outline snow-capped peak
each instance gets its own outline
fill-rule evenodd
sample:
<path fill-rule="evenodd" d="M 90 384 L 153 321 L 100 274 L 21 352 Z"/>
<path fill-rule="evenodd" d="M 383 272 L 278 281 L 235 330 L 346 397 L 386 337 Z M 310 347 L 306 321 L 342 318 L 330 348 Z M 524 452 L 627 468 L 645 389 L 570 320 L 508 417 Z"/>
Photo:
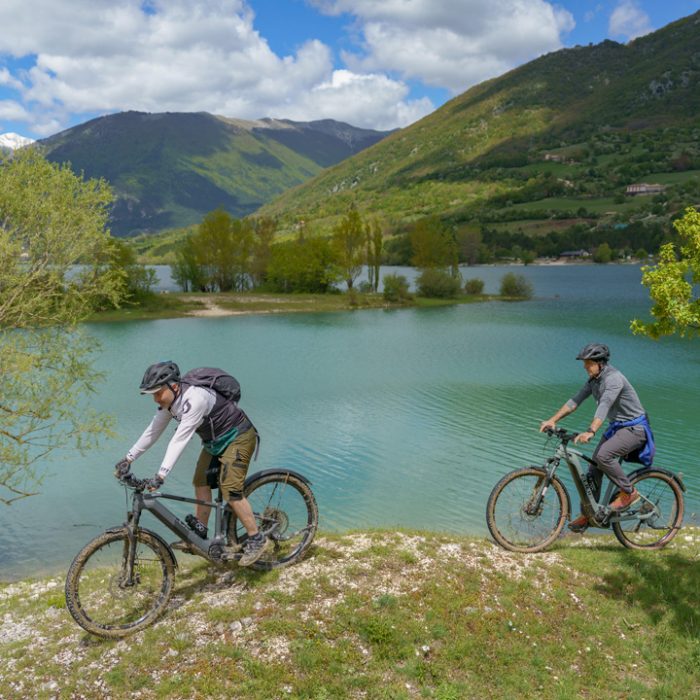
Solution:
<path fill-rule="evenodd" d="M 0 134 L 0 148 L 4 148 L 14 150 L 28 145 L 34 142 L 34 140 L 9 131 L 8 133 Z"/>

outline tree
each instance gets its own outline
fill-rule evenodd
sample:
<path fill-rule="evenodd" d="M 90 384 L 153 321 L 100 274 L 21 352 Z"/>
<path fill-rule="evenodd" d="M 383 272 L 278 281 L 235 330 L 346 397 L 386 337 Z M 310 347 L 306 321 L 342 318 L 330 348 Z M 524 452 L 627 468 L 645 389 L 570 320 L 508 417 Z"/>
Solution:
<path fill-rule="evenodd" d="M 389 274 L 384 276 L 383 281 L 383 295 L 385 300 L 394 303 L 402 303 L 410 300 L 412 297 L 409 290 L 409 284 L 405 276 L 394 274 Z"/>
<path fill-rule="evenodd" d="M 458 274 L 458 248 L 452 231 L 436 217 L 428 217 L 418 221 L 411 234 L 411 243 L 413 251 L 412 263 L 415 267 L 423 269 L 436 268 L 451 268 L 454 275 Z"/>
<path fill-rule="evenodd" d="M 524 276 L 510 272 L 503 276 L 500 285 L 500 293 L 503 297 L 522 299 L 530 299 L 533 294 L 533 287 L 530 281 Z"/>
<path fill-rule="evenodd" d="M 249 263 L 253 247 L 253 233 L 251 223 L 233 219 L 224 209 L 218 209 L 206 214 L 194 238 L 194 243 L 198 261 L 203 268 L 207 288 L 211 291 L 219 291 L 223 292 L 246 289 L 248 285 Z"/>
<path fill-rule="evenodd" d="M 107 297 L 97 304 L 98 310 L 116 308 L 124 304 L 140 304 L 153 295 L 152 288 L 157 284 L 157 276 L 155 271 L 137 262 L 137 256 L 133 247 L 119 239 L 111 238 L 108 242 L 108 265 L 118 285 L 119 296 L 117 300 Z"/>
<path fill-rule="evenodd" d="M 440 269 L 432 268 L 427 268 L 420 274 L 416 280 L 416 286 L 420 296 L 431 298 L 454 298 L 458 296 L 461 289 L 461 280 L 445 271 Z"/>
<path fill-rule="evenodd" d="M 261 217 L 253 220 L 254 238 L 253 255 L 251 265 L 251 276 L 255 286 L 260 286 L 266 282 L 271 256 L 272 245 L 277 229 L 277 222 L 273 219 L 269 217 Z"/>
<path fill-rule="evenodd" d="M 459 259 L 471 266 L 479 263 L 479 253 L 482 242 L 482 235 L 478 227 L 470 225 L 459 228 L 457 234 L 457 239 L 459 250 Z"/>
<path fill-rule="evenodd" d="M 207 282 L 205 273 L 198 259 L 197 247 L 195 238 L 197 234 L 189 234 L 178 248 L 175 253 L 176 262 L 171 266 L 171 273 L 174 280 L 184 292 L 193 291 L 198 291 L 203 292 L 207 291 Z"/>
<path fill-rule="evenodd" d="M 332 238 L 334 250 L 337 257 L 338 264 L 349 291 L 353 286 L 354 282 L 362 270 L 365 254 L 363 246 L 365 242 L 365 228 L 361 217 L 356 208 L 352 207 L 334 229 Z"/>
<path fill-rule="evenodd" d="M 369 283 L 371 288 L 375 293 L 378 291 L 380 279 L 380 270 L 382 259 L 383 237 L 382 229 L 378 221 L 374 220 L 366 225 L 367 253 L 367 260 L 369 276 Z"/>
<path fill-rule="evenodd" d="M 195 233 L 188 236 L 176 252 L 176 263 L 171 267 L 176 281 L 186 292 L 190 287 L 202 291 L 225 291 L 248 289 L 251 277 L 251 260 L 254 244 L 254 234 L 251 222 L 233 219 L 224 209 L 218 209 L 206 214 Z"/>
<path fill-rule="evenodd" d="M 642 267 L 642 283 L 648 287 L 652 303 L 651 314 L 655 320 L 648 323 L 635 319 L 630 326 L 634 333 L 647 335 L 654 338 L 677 333 L 681 336 L 696 335 L 700 332 L 700 298 L 696 295 L 694 285 L 700 284 L 700 214 L 695 208 L 688 208 L 683 217 L 673 224 L 680 238 L 679 255 L 673 242 L 661 246 L 658 265 Z"/>
<path fill-rule="evenodd" d="M 270 264 L 268 270 L 268 282 L 276 290 L 282 292 L 297 292 L 326 293 L 340 279 L 331 242 L 326 238 L 305 234 L 303 238 L 299 237 L 296 241 L 285 241 L 272 246 Z"/>
<path fill-rule="evenodd" d="M 611 262 L 612 258 L 612 250 L 607 242 L 603 242 L 598 246 L 594 252 L 593 257 L 594 262 L 599 263 L 607 263 Z"/>
<path fill-rule="evenodd" d="M 26 149 L 0 162 L 0 365 L 3 386 L 0 395 L 0 501 L 7 504 L 34 493 L 42 478 L 40 466 L 51 451 L 72 445 L 81 450 L 93 446 L 97 437 L 108 430 L 109 421 L 85 408 L 83 398 L 101 378 L 91 363 L 97 342 L 77 326 L 105 299 L 118 306 L 123 278 L 111 264 L 107 223 L 112 197 L 108 186 L 103 180 L 86 180 L 73 174 L 67 165 L 59 166 L 45 161 L 36 149 Z"/>

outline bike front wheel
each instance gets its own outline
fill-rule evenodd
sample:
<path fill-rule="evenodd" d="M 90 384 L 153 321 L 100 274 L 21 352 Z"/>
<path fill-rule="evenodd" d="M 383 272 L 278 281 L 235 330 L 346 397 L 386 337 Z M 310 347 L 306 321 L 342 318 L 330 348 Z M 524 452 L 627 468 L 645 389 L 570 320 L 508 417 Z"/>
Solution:
<path fill-rule="evenodd" d="M 297 476 L 285 471 L 277 471 L 270 473 L 265 473 L 253 478 L 243 492 L 253 511 L 260 531 L 264 533 L 272 544 L 259 560 L 251 566 L 256 569 L 265 570 L 286 566 L 302 558 L 312 543 L 318 526 L 318 510 L 315 498 L 308 484 Z M 243 546 L 247 538 L 246 530 L 235 516 L 231 513 L 228 530 L 229 542 L 233 545 Z"/>
<path fill-rule="evenodd" d="M 671 475 L 652 470 L 638 475 L 631 483 L 643 497 L 628 512 L 621 515 L 623 519 L 611 525 L 617 538 L 624 546 L 634 549 L 661 549 L 674 538 L 681 526 L 684 512 L 684 502 L 681 488 Z M 624 517 L 636 514 L 640 517 Z"/>
<path fill-rule="evenodd" d="M 120 638 L 137 631 L 151 624 L 164 612 L 172 592 L 175 565 L 171 554 L 160 540 L 146 530 L 137 530 L 133 564 L 129 566 L 129 540 L 126 528 L 106 532 L 88 543 L 75 558 L 68 571 L 65 589 L 68 610 L 77 623 L 88 632 L 105 638 Z"/>
<path fill-rule="evenodd" d="M 486 510 L 486 519 L 489 530 L 495 541 L 507 550 L 518 552 L 539 552 L 551 544 L 559 535 L 568 515 L 568 498 L 563 484 L 555 476 L 550 480 L 549 487 L 545 490 L 546 471 L 535 468 L 524 468 L 507 474 L 496 484 L 489 497 Z"/>

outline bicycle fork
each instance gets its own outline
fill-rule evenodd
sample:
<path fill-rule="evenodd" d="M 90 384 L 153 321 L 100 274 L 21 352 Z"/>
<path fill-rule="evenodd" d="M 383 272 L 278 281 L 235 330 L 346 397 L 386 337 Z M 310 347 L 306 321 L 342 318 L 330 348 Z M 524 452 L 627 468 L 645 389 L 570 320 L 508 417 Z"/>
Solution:
<path fill-rule="evenodd" d="M 127 537 L 124 546 L 124 553 L 122 561 L 123 567 L 119 583 L 119 588 L 127 588 L 139 584 L 138 576 L 134 574 L 134 567 L 136 556 L 136 549 L 137 539 L 136 535 L 140 514 L 140 507 L 135 514 L 133 511 L 128 512 L 125 527 Z"/>
<path fill-rule="evenodd" d="M 559 463 L 559 458 L 549 458 L 545 464 L 546 474 L 538 480 L 534 490 L 533 495 L 528 501 L 524 509 L 526 515 L 533 516 L 538 515 L 541 509 L 543 501 L 551 483 L 552 477 Z"/>

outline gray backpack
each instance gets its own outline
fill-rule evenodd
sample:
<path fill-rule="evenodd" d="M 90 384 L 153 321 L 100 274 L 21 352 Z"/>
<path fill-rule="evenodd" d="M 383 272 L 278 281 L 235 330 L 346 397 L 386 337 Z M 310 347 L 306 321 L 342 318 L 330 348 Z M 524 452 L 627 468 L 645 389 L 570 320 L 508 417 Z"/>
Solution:
<path fill-rule="evenodd" d="M 236 403 L 240 402 L 241 394 L 241 388 L 239 383 L 232 375 L 218 368 L 203 367 L 189 370 L 181 379 L 181 383 L 189 385 L 203 387 L 211 389 L 229 401 Z"/>

